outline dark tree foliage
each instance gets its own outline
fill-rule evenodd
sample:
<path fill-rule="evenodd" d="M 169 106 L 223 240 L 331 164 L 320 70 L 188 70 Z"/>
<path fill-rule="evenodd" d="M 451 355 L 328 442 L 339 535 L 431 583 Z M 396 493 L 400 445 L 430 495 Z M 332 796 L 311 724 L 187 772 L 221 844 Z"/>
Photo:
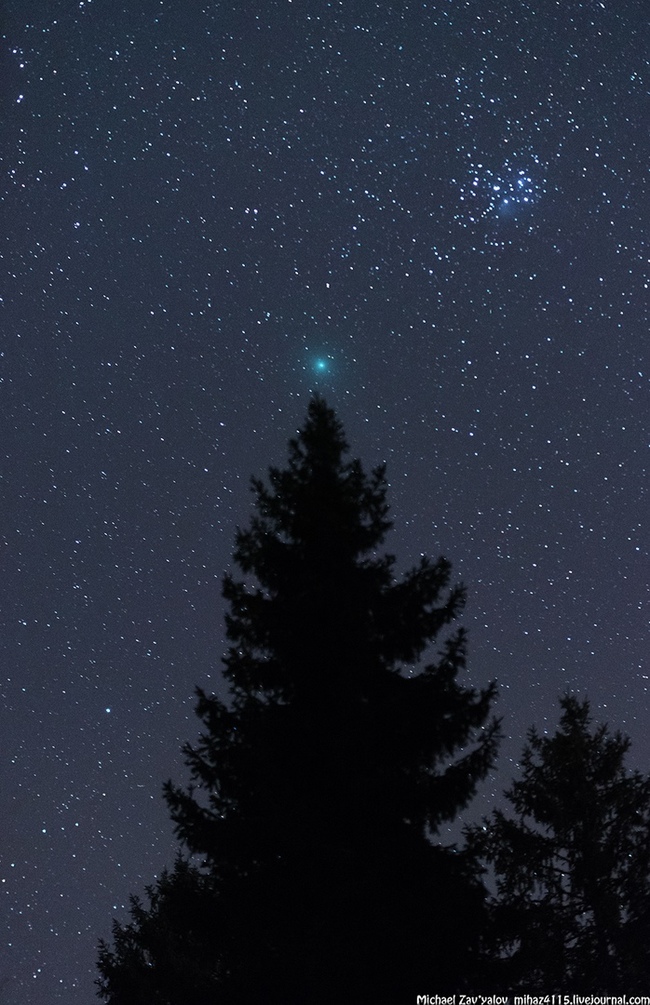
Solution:
<path fill-rule="evenodd" d="M 221 975 L 218 940 L 221 935 L 218 903 L 210 877 L 179 856 L 172 872 L 164 871 L 155 886 L 146 887 L 150 907 L 145 908 L 137 897 L 131 897 L 131 921 L 128 925 L 113 924 L 114 945 L 112 950 L 104 940 L 100 942 L 98 967 L 102 975 L 99 993 L 114 1005 L 142 1005 L 146 1002 L 191 1003 L 195 1005 L 214 1005 L 215 990 Z"/>
<path fill-rule="evenodd" d="M 520 990 L 560 988 L 577 993 L 607 993 L 646 992 L 650 982 L 650 780 L 637 772 L 627 773 L 624 762 L 630 741 L 619 733 L 611 735 L 606 725 L 592 727 L 589 704 L 568 694 L 561 701 L 562 714 L 556 735 L 548 738 L 531 729 L 522 758 L 522 776 L 506 794 L 515 815 L 497 811 L 480 826 L 468 829 L 469 846 L 494 870 L 497 891 L 491 906 L 492 922 L 486 948 L 492 960 L 491 989 Z"/>
<path fill-rule="evenodd" d="M 176 883 L 168 875 L 151 894 L 150 910 L 135 904 L 132 924 L 114 928 L 114 950 L 102 949 L 100 995 L 116 1005 L 123 981 L 151 989 L 127 998 L 130 1003 L 300 1003 L 411 1001 L 424 987 L 455 990 L 473 968 L 485 893 L 466 855 L 432 841 L 442 822 L 453 820 L 467 804 L 494 761 L 499 727 L 489 717 L 496 686 L 477 691 L 456 680 L 466 661 L 462 629 L 443 640 L 436 659 L 420 667 L 420 658 L 463 607 L 464 589 L 449 587 L 450 563 L 424 558 L 398 582 L 393 575 L 394 557 L 378 551 L 390 527 L 383 466 L 366 475 L 358 461 L 349 461 L 341 424 L 321 399 L 312 400 L 304 428 L 291 443 L 287 470 L 270 469 L 268 483 L 253 479 L 257 511 L 248 530 L 238 531 L 234 559 L 246 580 L 224 577 L 229 649 L 224 661 L 232 698 L 229 705 L 200 691 L 197 711 L 205 727 L 197 745 L 183 748 L 193 781 L 187 790 L 167 782 L 164 792 L 180 839 L 202 867 L 181 866 L 181 886 L 191 880 L 207 923 L 196 937 L 184 934 L 182 916 L 171 903 Z M 210 954 L 197 969 L 214 990 L 213 998 L 177 993 L 165 975 L 165 960 L 185 960 L 187 953 Z M 176 951 L 173 935 L 180 920 L 181 947 Z"/>

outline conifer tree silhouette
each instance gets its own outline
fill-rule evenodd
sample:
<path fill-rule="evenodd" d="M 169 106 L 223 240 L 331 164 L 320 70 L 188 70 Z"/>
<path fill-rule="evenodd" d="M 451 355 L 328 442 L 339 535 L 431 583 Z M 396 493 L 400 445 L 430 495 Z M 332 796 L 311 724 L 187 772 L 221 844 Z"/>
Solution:
<path fill-rule="evenodd" d="M 347 461 L 344 432 L 333 411 L 318 397 L 310 403 L 306 424 L 290 443 L 287 469 L 270 468 L 268 483 L 252 479 L 257 511 L 248 529 L 237 533 L 234 560 L 246 579 L 224 578 L 229 646 L 224 662 L 231 698 L 228 704 L 199 690 L 197 712 L 204 726 L 199 742 L 183 748 L 192 781 L 188 789 L 167 782 L 165 794 L 178 835 L 196 865 L 181 862 L 150 895 L 148 911 L 136 900 L 130 925 L 114 927 L 115 948 L 101 945 L 99 994 L 111 1003 L 258 1003 L 409 1002 L 426 987 L 455 990 L 473 967 L 485 893 L 466 855 L 436 843 L 437 830 L 465 807 L 494 761 L 499 725 L 489 718 L 496 685 L 477 691 L 456 680 L 465 662 L 465 637 L 461 628 L 440 642 L 437 656 L 420 666 L 421 657 L 462 609 L 464 588 L 449 588 L 450 563 L 425 557 L 398 582 L 393 575 L 394 557 L 378 551 L 390 527 L 383 466 L 366 476 L 358 460 Z M 180 945 L 190 949 L 178 955 L 187 986 L 179 992 L 173 960 L 178 907 L 169 908 L 178 881 L 196 897 L 204 924 Z M 118 989 L 137 975 L 150 985 L 149 997 L 121 997 Z M 153 951 L 151 940 L 162 926 L 168 937 Z M 190 958 L 194 951 L 200 981 L 192 985 Z M 159 981 L 166 964 L 172 973 Z"/>
<path fill-rule="evenodd" d="M 589 703 L 567 694 L 560 701 L 562 712 L 557 732 L 548 738 L 531 729 L 521 762 L 522 774 L 506 794 L 514 813 L 497 810 L 479 826 L 468 828 L 469 846 L 493 869 L 497 886 L 492 904 L 487 951 L 492 960 L 491 990 L 563 987 L 567 992 L 620 994 L 647 989 L 650 973 L 650 780 L 638 772 L 626 772 L 624 761 L 630 742 L 619 733 L 612 735 L 606 725 L 592 726 Z"/>

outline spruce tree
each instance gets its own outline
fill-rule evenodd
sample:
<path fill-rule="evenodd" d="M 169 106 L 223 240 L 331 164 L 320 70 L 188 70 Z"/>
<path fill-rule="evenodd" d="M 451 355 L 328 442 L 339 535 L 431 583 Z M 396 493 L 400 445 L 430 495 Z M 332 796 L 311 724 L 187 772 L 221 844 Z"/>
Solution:
<path fill-rule="evenodd" d="M 188 789 L 167 782 L 165 794 L 179 838 L 198 866 L 189 871 L 203 901 L 216 904 L 207 943 L 215 995 L 205 1000 L 227 1003 L 410 1001 L 426 988 L 455 990 L 473 966 L 485 893 L 466 856 L 435 841 L 441 824 L 457 818 L 494 761 L 499 726 L 489 719 L 495 684 L 478 691 L 457 681 L 465 662 L 465 637 L 461 628 L 439 641 L 440 634 L 458 615 L 466 598 L 463 587 L 449 587 L 450 563 L 425 557 L 397 582 L 393 556 L 379 551 L 390 526 L 383 466 L 365 474 L 359 460 L 349 461 L 341 424 L 322 400 L 313 399 L 304 428 L 290 443 L 287 469 L 270 468 L 268 483 L 253 478 L 256 512 L 248 529 L 237 533 L 234 559 L 245 579 L 225 576 L 223 593 L 230 607 L 225 624 L 230 645 L 224 662 L 231 698 L 228 704 L 199 690 L 197 712 L 204 726 L 199 742 L 183 748 L 192 781 Z M 128 948 L 138 947 L 144 968 L 153 973 L 160 964 L 140 942 L 145 923 L 168 918 L 169 889 L 155 891 L 148 914 L 140 904 L 129 930 L 117 925 L 115 950 L 102 946 L 100 994 L 115 1005 L 123 1000 L 112 995 Z M 439 651 L 421 667 L 420 660 L 435 641 Z M 148 998 L 181 1005 L 181 998 Z M 200 954 L 206 953 L 206 934 L 202 932 Z"/>
<path fill-rule="evenodd" d="M 559 988 L 572 993 L 620 993 L 647 990 L 650 970 L 650 780 L 638 772 L 627 772 L 624 763 L 631 742 L 619 733 L 612 735 L 606 725 L 593 726 L 588 702 L 567 694 L 560 702 L 562 713 L 557 732 L 548 738 L 531 728 L 521 762 L 522 774 L 506 794 L 514 812 L 495 811 L 483 824 L 468 829 L 469 845 L 493 871 L 496 885 L 486 950 L 492 958 L 491 988 L 508 991 Z"/>

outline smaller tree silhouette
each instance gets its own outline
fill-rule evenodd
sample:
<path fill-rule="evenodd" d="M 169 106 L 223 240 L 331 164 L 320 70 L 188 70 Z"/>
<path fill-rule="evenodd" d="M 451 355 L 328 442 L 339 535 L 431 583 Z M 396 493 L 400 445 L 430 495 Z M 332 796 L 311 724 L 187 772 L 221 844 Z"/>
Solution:
<path fill-rule="evenodd" d="M 173 869 L 162 871 L 155 885 L 146 886 L 148 906 L 144 906 L 139 897 L 130 897 L 130 922 L 124 925 L 115 920 L 112 927 L 113 947 L 103 938 L 99 943 L 98 967 L 103 976 L 98 995 L 109 999 L 111 1005 L 166 1005 L 185 1002 L 195 1005 L 215 1005 L 215 987 L 221 975 L 221 957 L 214 943 L 224 936 L 220 913 L 216 909 L 215 892 L 210 877 L 193 863 L 178 855 Z"/>
<path fill-rule="evenodd" d="M 497 810 L 479 826 L 467 828 L 468 846 L 494 873 L 496 892 L 491 904 L 492 922 L 487 952 L 492 959 L 490 979 L 508 989 L 561 986 L 576 993 L 602 992 L 623 993 L 647 988 L 650 975 L 650 781 L 638 772 L 626 773 L 624 762 L 631 741 L 619 733 L 611 735 L 606 724 L 592 728 L 589 703 L 568 695 L 561 699 L 562 714 L 556 735 L 544 738 L 531 728 L 522 758 L 522 776 L 506 793 L 515 815 Z"/>

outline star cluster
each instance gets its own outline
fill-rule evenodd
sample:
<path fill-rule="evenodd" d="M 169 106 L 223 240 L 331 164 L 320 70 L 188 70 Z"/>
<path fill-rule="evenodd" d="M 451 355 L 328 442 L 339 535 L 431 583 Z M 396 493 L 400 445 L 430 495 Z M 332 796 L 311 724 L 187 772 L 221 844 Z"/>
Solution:
<path fill-rule="evenodd" d="M 470 223 L 484 221 L 490 216 L 522 216 L 522 211 L 534 208 L 543 193 L 543 185 L 535 179 L 535 168 L 539 168 L 539 158 L 531 154 L 531 167 L 519 167 L 508 159 L 498 170 L 492 170 L 480 162 L 473 164 L 466 184 L 460 187 L 459 202 L 467 203 L 467 218 Z"/>
<path fill-rule="evenodd" d="M 166 777 L 185 778 L 179 746 L 196 737 L 193 686 L 224 692 L 219 659 L 224 646 L 220 576 L 230 565 L 235 529 L 249 518 L 248 476 L 280 463 L 315 390 L 337 409 L 354 452 L 369 466 L 386 461 L 395 526 L 387 545 L 406 569 L 424 553 L 445 553 L 468 588 L 469 678 L 478 686 L 497 676 L 505 733 L 500 772 L 480 793 L 472 813 L 485 813 L 513 772 L 527 727 L 554 728 L 558 694 L 568 688 L 590 696 L 597 715 L 632 735 L 634 764 L 648 771 L 648 350 L 647 133 L 648 39 L 646 11 L 640 0 L 496 3 L 474 0 L 362 5 L 333 0 L 203 4 L 147 0 L 133 7 L 92 0 L 56 5 L 8 3 L 3 23 L 4 148 L 1 199 L 2 587 L 2 896 L 6 933 L 0 941 L 0 983 L 14 1005 L 81 1005 L 92 1000 L 96 941 L 173 856 L 176 845 L 159 791 Z"/>

